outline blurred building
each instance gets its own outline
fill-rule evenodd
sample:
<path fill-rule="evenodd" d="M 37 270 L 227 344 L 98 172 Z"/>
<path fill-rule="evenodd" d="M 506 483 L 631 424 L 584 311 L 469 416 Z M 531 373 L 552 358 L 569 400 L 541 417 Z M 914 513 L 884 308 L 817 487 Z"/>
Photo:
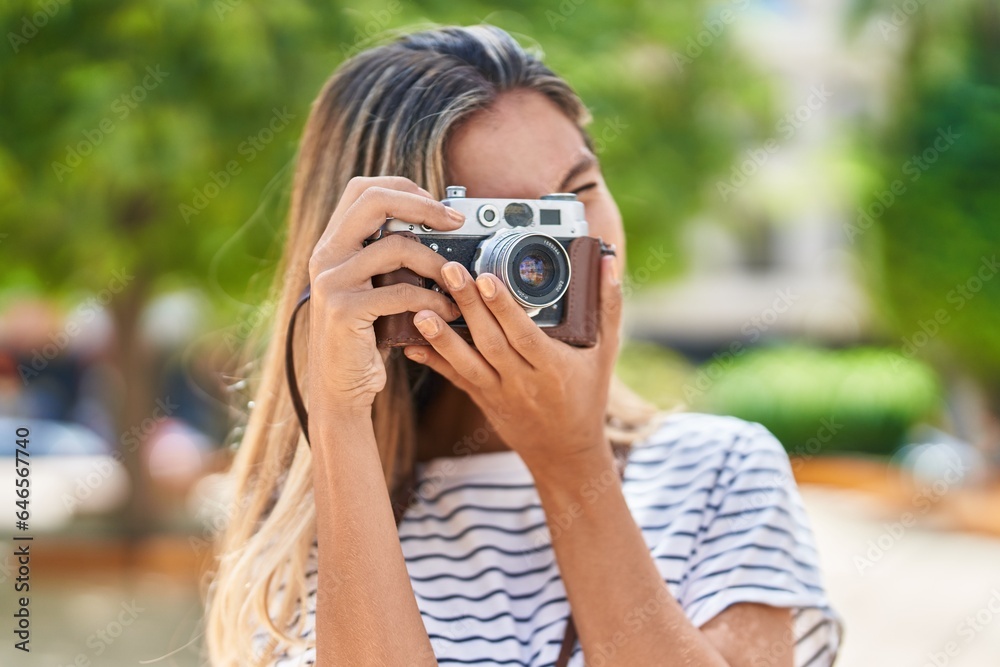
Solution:
<path fill-rule="evenodd" d="M 878 324 L 864 289 L 853 250 L 854 236 L 844 228 L 854 221 L 857 180 L 852 164 L 849 128 L 863 116 L 880 116 L 885 109 L 884 88 L 894 68 L 894 45 L 876 33 L 845 36 L 847 1 L 785 0 L 756 4 L 729 27 L 743 54 L 755 63 L 779 98 L 778 116 L 768 138 L 749 141 L 725 173 L 719 174 L 713 188 L 717 204 L 687 223 L 682 237 L 684 258 L 690 270 L 685 277 L 668 285 L 641 289 L 641 266 L 631 276 L 637 288 L 627 314 L 631 336 L 663 342 L 702 359 L 737 340 L 750 345 L 763 338 L 804 339 L 822 344 L 843 345 L 866 340 Z"/>

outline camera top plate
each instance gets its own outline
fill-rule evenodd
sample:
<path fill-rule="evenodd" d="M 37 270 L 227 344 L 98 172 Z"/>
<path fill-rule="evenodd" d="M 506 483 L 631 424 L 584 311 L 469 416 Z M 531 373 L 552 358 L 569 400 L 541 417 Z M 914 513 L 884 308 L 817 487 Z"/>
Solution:
<path fill-rule="evenodd" d="M 588 235 L 589 227 L 585 217 L 584 205 L 571 193 L 553 193 L 538 199 L 472 198 L 465 197 L 465 187 L 449 185 L 446 189 L 447 198 L 441 200 L 443 204 L 461 212 L 465 215 L 465 221 L 460 228 L 448 231 L 436 230 L 427 226 L 392 218 L 387 219 L 382 229 L 386 232 L 408 231 L 418 235 L 488 237 L 501 229 L 517 229 L 526 232 L 542 233 L 557 238 L 570 238 Z"/>

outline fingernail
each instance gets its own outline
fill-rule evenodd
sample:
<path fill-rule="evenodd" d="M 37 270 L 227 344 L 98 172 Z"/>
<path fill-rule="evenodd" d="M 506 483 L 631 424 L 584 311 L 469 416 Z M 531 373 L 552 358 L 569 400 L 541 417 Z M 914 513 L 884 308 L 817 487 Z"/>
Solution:
<path fill-rule="evenodd" d="M 432 315 L 417 315 L 414 320 L 414 322 L 420 332 L 426 336 L 434 336 L 438 331 L 438 325 L 437 318 Z"/>
<path fill-rule="evenodd" d="M 461 311 L 457 305 L 453 301 L 450 305 L 451 310 L 453 319 L 456 319 L 462 315 Z"/>
<path fill-rule="evenodd" d="M 447 285 L 451 290 L 459 289 L 464 285 L 465 279 L 463 270 L 457 263 L 449 263 L 444 265 L 442 271 Z"/>
<path fill-rule="evenodd" d="M 449 217 L 453 220 L 457 222 L 462 222 L 466 219 L 464 214 L 449 206 L 446 206 L 446 211 Z"/>
<path fill-rule="evenodd" d="M 617 259 L 614 257 L 609 257 L 608 261 L 610 265 L 609 268 L 609 279 L 612 285 L 616 285 L 619 284 L 618 271 Z"/>
<path fill-rule="evenodd" d="M 493 281 L 487 276 L 483 275 L 478 277 L 476 280 L 477 285 L 481 294 L 486 298 L 492 298 L 496 292 L 496 287 Z"/>
<path fill-rule="evenodd" d="M 422 362 L 426 359 L 426 354 L 422 350 L 414 348 L 406 348 L 404 351 L 405 356 L 410 359 L 415 361 Z"/>

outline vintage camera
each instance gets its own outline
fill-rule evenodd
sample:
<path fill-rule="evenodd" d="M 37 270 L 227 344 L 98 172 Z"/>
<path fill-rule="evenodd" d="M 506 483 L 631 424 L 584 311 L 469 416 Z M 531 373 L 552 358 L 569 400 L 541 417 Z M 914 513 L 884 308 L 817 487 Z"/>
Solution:
<path fill-rule="evenodd" d="M 464 186 L 448 186 L 442 203 L 466 214 L 462 228 L 446 232 L 390 218 L 368 242 L 375 242 L 391 234 L 406 234 L 448 259 L 463 264 L 474 277 L 485 272 L 494 274 L 505 284 L 513 297 L 548 335 L 578 346 L 588 347 L 596 343 L 599 301 L 599 271 L 601 254 L 614 254 L 614 248 L 589 235 L 583 204 L 571 193 L 549 194 L 535 200 L 466 198 Z M 374 325 L 379 346 L 390 347 L 427 343 L 412 324 L 413 312 L 378 318 Z M 405 282 L 443 291 L 439 286 L 406 268 L 374 278 L 376 286 Z M 473 340 L 462 318 L 449 324 L 467 340 Z"/>

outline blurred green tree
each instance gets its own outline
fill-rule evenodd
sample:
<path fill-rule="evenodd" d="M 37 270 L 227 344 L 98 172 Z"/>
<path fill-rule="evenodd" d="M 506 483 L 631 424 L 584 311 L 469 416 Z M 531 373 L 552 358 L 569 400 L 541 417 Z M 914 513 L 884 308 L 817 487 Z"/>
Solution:
<path fill-rule="evenodd" d="M 992 413 L 1000 419 L 1000 212 L 1000 6 L 993 0 L 961 0 L 945 3 L 867 1 L 860 4 L 863 14 L 886 39 L 903 41 L 901 75 L 893 92 L 893 110 L 888 124 L 870 124 L 869 134 L 878 181 L 847 230 L 873 261 L 872 285 L 899 338 L 899 347 L 906 356 L 926 355 L 948 363 L 956 362 L 980 381 L 990 401 Z"/>
<path fill-rule="evenodd" d="M 617 195 L 631 237 L 630 265 L 647 267 L 643 275 L 665 276 L 679 268 L 646 261 L 672 251 L 676 225 L 700 206 L 703 178 L 730 163 L 737 139 L 764 133 L 768 91 L 744 70 L 728 39 L 750 4 L 744 1 L 659 4 L 647 2 L 515 1 L 496 12 L 490 3 L 390 0 L 368 3 L 165 0 L 73 3 L 48 0 L 4 3 L 0 9 L 6 51 L 0 60 L 3 121 L 0 125 L 0 222 L 6 235 L 0 288 L 19 288 L 72 298 L 92 293 L 107 293 L 120 340 L 116 362 L 127 389 L 119 420 L 122 433 L 149 415 L 153 402 L 148 356 L 136 333 L 141 306 L 159 289 L 191 285 L 203 288 L 212 299 L 218 324 L 230 323 L 263 296 L 281 240 L 291 163 L 310 102 L 337 64 L 357 51 L 388 39 L 398 30 L 435 24 L 489 22 L 500 26 L 537 51 L 577 88 L 594 113 L 593 136 L 608 179 Z"/>
<path fill-rule="evenodd" d="M 205 287 L 223 312 L 235 310 L 227 294 L 246 294 L 248 281 L 260 267 L 278 229 L 257 225 L 256 233 L 240 233 L 238 250 L 220 253 L 254 216 L 266 187 L 289 163 L 310 99 L 340 56 L 337 45 L 354 39 L 339 10 L 327 4 L 311 7 L 299 2 L 245 4 L 239 0 L 193 2 L 173 0 L 166 2 L 12 2 L 0 7 L 6 53 L 0 60 L 3 118 L 0 128 L 0 215 L 5 233 L 2 285 L 70 299 L 97 293 L 116 323 L 115 365 L 125 390 L 109 402 L 118 406 L 119 447 L 137 485 L 130 507 L 131 527 L 139 532 L 149 525 L 137 442 L 126 433 L 151 415 L 156 400 L 151 355 L 137 334 L 140 310 L 154 291 L 189 283 Z M 210 273 L 213 256 L 222 266 Z"/>

